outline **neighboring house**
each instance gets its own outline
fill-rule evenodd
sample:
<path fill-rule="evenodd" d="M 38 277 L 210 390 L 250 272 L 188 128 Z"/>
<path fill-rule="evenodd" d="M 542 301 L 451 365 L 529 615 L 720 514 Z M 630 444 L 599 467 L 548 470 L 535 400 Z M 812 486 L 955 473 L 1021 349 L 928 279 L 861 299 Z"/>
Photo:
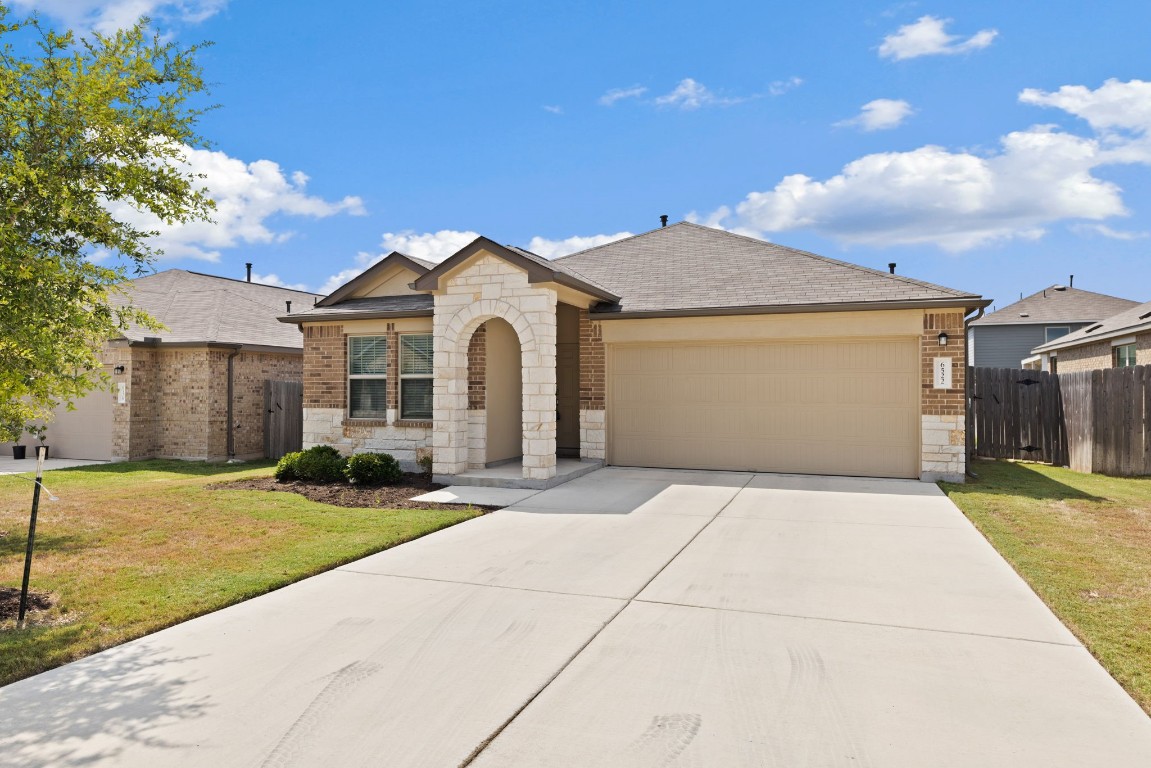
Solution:
<path fill-rule="evenodd" d="M 299 331 L 276 321 L 289 308 L 311 307 L 321 296 L 303 292 L 174 269 L 129 281 L 127 300 L 164 324 L 166 329 L 155 331 L 133 327 L 107 343 L 101 356 L 113 390 L 95 390 L 75 403 L 75 411 L 60 406 L 46 436 L 54 457 L 105 460 L 131 460 L 157 457 L 216 460 L 263 457 L 264 380 L 302 381 L 303 342 Z"/>
<path fill-rule="evenodd" d="M 1032 357 L 1032 349 L 1137 305 L 1137 302 L 1061 285 L 1053 285 L 970 323 L 969 339 L 971 364 L 977 367 L 1000 367 L 1009 368 L 1038 367 L 1039 360 L 1024 360 Z"/>
<path fill-rule="evenodd" d="M 1118 313 L 1054 341 L 1037 347 L 1033 352 L 1040 360 L 1043 369 L 1061 373 L 1140 365 L 1151 365 L 1151 301 Z"/>
<path fill-rule="evenodd" d="M 305 363 L 304 444 L 391 452 L 407 465 L 430 452 L 435 475 L 446 478 L 495 463 L 519 460 L 525 482 L 546 484 L 557 476 L 557 456 L 618 465 L 962 480 L 964 473 L 964 316 L 989 302 L 975 295 L 697 225 L 680 223 L 552 261 L 481 237 L 436 266 L 394 252 L 311 309 L 280 318 L 303 327 Z"/>

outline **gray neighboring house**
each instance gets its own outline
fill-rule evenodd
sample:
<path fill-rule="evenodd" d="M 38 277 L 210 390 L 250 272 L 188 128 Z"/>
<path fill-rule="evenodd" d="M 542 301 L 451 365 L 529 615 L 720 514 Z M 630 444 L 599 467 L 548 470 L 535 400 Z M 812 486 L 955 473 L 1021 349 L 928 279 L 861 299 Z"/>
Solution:
<path fill-rule="evenodd" d="M 1086 326 L 1137 306 L 1139 302 L 1056 284 L 1044 289 L 983 317 L 970 325 L 969 358 L 972 366 L 1014 368 L 1037 367 L 1038 359 L 1034 365 L 1025 365 L 1024 361 L 1033 357 L 1032 350 Z"/>

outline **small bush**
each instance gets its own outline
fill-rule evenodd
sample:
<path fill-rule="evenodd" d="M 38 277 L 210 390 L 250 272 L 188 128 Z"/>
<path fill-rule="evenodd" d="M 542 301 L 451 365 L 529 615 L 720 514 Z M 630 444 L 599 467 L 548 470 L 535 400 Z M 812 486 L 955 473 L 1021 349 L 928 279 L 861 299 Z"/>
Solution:
<path fill-rule="evenodd" d="M 347 461 L 337 450 L 328 446 L 316 446 L 302 452 L 296 460 L 294 469 L 298 479 L 309 482 L 322 483 L 342 482 L 345 478 L 344 471 Z"/>
<path fill-rule="evenodd" d="M 277 481 L 282 482 L 290 481 L 300 479 L 297 470 L 297 465 L 299 458 L 303 455 L 302 452 L 288 452 L 278 462 L 274 472 L 274 476 Z"/>
<path fill-rule="evenodd" d="M 417 462 L 424 472 L 428 477 L 432 477 L 433 461 L 433 457 L 431 454 L 427 454 L 417 459 Z"/>
<path fill-rule="evenodd" d="M 385 453 L 372 453 L 368 452 L 355 454 L 349 458 L 344 469 L 344 474 L 351 483 L 369 485 L 394 483 L 402 479 L 403 473 L 398 462 L 392 455 Z"/>

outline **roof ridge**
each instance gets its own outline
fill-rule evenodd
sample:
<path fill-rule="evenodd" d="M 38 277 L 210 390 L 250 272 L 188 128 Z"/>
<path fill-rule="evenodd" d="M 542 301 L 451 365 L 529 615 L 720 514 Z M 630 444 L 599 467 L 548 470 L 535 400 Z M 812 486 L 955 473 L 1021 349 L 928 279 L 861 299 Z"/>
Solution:
<path fill-rule="evenodd" d="M 623 243 L 660 231 L 674 228 L 683 225 L 701 226 L 685 221 L 681 221 L 667 226 L 662 226 L 626 237 L 569 254 L 551 260 L 553 263 L 577 256 L 586 254 L 596 250 Z"/>
<path fill-rule="evenodd" d="M 173 268 L 170 270 L 164 270 L 153 274 L 157 275 L 169 271 L 177 271 L 212 279 L 222 280 L 242 284 L 296 293 L 303 293 L 315 296 L 323 296 L 323 294 L 282 286 L 278 286 L 241 279 L 199 272 L 191 270 L 185 270 L 177 268 Z"/>

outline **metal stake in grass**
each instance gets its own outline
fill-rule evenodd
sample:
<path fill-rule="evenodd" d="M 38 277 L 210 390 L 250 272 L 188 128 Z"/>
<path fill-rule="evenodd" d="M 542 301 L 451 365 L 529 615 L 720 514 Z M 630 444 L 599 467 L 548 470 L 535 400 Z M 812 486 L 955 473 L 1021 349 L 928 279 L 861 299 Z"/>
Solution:
<path fill-rule="evenodd" d="M 35 446 L 37 457 L 37 465 L 29 528 L 17 625 L 19 629 L 23 629 L 28 600 L 29 584 L 33 552 L 39 499 L 42 486 L 43 465 L 47 451 L 45 445 Z M 49 491 L 49 498 L 55 500 L 55 496 Z"/>

